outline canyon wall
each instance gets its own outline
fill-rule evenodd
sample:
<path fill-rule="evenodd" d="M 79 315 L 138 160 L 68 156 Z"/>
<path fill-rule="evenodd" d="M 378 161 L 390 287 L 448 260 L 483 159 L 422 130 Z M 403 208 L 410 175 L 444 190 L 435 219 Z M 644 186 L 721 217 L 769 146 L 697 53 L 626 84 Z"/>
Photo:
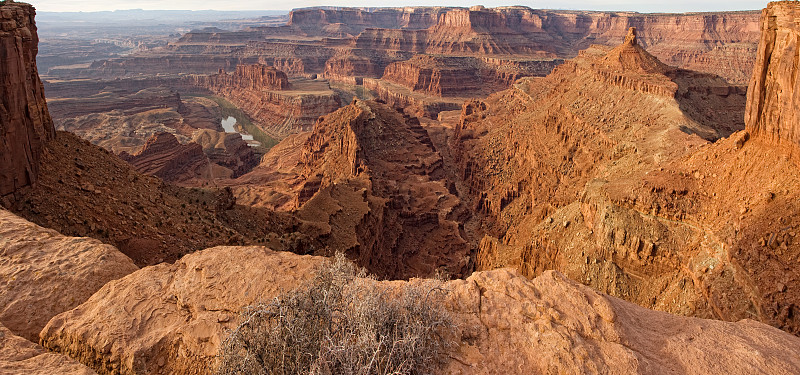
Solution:
<path fill-rule="evenodd" d="M 223 87 L 237 87 L 243 89 L 261 90 L 268 89 L 281 90 L 288 89 L 290 85 L 287 75 L 273 67 L 260 64 L 253 64 L 249 65 L 238 65 L 232 74 L 228 74 L 221 68 L 218 74 L 205 77 L 201 76 L 196 77 L 198 84 L 212 89 L 217 89 Z"/>
<path fill-rule="evenodd" d="M 187 80 L 198 87 L 205 89 L 230 101 L 250 116 L 259 127 L 272 137 L 280 139 L 290 134 L 311 130 L 314 123 L 319 117 L 334 111 L 341 106 L 341 99 L 325 82 L 300 79 L 291 84 L 283 73 L 273 68 L 267 68 L 256 65 L 249 68 L 237 68 L 237 72 L 233 76 L 223 73 L 213 76 L 192 76 Z M 259 70 L 258 79 L 243 78 L 250 74 L 249 69 Z M 266 72 L 266 79 L 260 72 Z"/>
<path fill-rule="evenodd" d="M 800 70 L 800 25 L 797 21 L 800 17 L 800 4 L 790 1 L 772 2 L 763 12 L 761 24 L 761 35 L 756 64 L 749 87 L 746 114 L 746 128 L 753 136 L 762 138 L 775 143 L 784 143 L 796 146 L 800 145 L 800 78 L 797 74 Z"/>
<path fill-rule="evenodd" d="M 37 30 L 34 22 L 35 10 L 29 4 L 2 2 L 0 6 L 0 54 L 3 58 L 0 62 L 0 133 L 0 197 L 0 203 L 9 204 L 17 191 L 36 182 L 39 169 L 39 162 L 43 143 L 54 137 L 54 127 L 46 105 L 43 86 L 39 78 L 35 59 L 38 51 L 38 41 Z"/>

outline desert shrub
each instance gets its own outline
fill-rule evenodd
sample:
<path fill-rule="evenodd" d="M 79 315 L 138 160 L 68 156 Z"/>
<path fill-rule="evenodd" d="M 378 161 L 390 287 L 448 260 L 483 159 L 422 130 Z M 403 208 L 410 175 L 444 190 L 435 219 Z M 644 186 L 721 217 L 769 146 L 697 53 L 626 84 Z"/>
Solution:
<path fill-rule="evenodd" d="M 452 327 L 451 317 L 443 305 L 447 292 L 441 280 L 420 280 L 400 286 L 379 282 L 358 269 L 342 255 L 337 255 L 334 260 L 326 262 L 309 283 L 282 295 L 267 303 L 250 306 L 240 316 L 240 323 L 227 337 L 221 349 L 219 374 L 362 374 L 431 374 L 440 364 L 441 356 L 450 347 L 449 332 Z"/>

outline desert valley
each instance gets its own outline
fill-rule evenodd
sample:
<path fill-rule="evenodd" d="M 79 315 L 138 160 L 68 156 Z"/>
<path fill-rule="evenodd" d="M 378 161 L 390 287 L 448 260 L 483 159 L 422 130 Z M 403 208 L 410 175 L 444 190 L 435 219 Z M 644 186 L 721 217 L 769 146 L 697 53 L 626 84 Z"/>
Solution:
<path fill-rule="evenodd" d="M 290 11 L 37 13 L 33 5 L 3 0 L 0 9 L 0 374 L 800 374 L 800 2 L 772 1 L 763 10 L 689 13 L 650 13 L 530 9 L 523 6 L 493 7 L 301 8 Z"/>

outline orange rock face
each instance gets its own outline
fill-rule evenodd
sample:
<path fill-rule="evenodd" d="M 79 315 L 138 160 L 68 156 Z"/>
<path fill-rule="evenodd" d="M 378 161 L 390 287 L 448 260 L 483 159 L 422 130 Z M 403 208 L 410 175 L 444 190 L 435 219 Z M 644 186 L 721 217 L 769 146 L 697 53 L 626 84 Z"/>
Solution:
<path fill-rule="evenodd" d="M 214 89 L 225 87 L 237 87 L 243 89 L 259 90 L 272 89 L 279 90 L 288 89 L 290 85 L 286 74 L 278 70 L 273 67 L 260 64 L 253 64 L 251 65 L 239 65 L 232 74 L 228 74 L 221 70 L 218 74 L 205 77 L 201 76 L 197 77 L 198 85 Z"/>
<path fill-rule="evenodd" d="M 59 374 L 82 375 L 96 375 L 94 371 L 67 356 L 46 351 L 38 345 L 14 334 L 0 323 L 0 373 L 7 374 L 19 374 L 42 375 Z"/>
<path fill-rule="evenodd" d="M 36 57 L 38 50 L 38 37 L 34 18 L 35 12 L 33 7 L 27 4 L 4 2 L 0 6 L 0 48 L 3 58 L 0 64 L 0 82 L 4 82 L 0 88 L 0 137 L 3 141 L 0 145 L 0 203 L 7 204 L 16 197 L 12 195 L 22 188 L 30 186 L 37 180 L 43 143 L 54 137 L 54 127 L 46 106 L 42 83 L 39 78 L 36 63 Z"/>
<path fill-rule="evenodd" d="M 0 208 L 0 323 L 18 335 L 37 343 L 39 332 L 52 317 L 62 312 L 69 310 L 82 303 L 107 282 L 124 276 L 137 270 L 132 260 L 113 247 L 89 238 L 66 237 L 52 230 L 40 227 L 14 215 Z"/>
<path fill-rule="evenodd" d="M 263 247 L 216 247 L 187 256 L 173 264 L 162 264 L 144 269 L 118 281 L 109 283 L 78 308 L 55 317 L 42 332 L 42 342 L 45 347 L 71 356 L 92 367 L 100 373 L 139 374 L 177 373 L 186 374 L 207 374 L 213 372 L 217 353 L 227 329 L 235 328 L 237 314 L 243 306 L 268 300 L 310 278 L 314 267 L 322 262 L 322 258 L 275 252 Z"/>
<path fill-rule="evenodd" d="M 452 315 L 455 326 L 449 338 L 453 344 L 440 372 L 446 374 L 554 373 L 654 373 L 665 371 L 715 374 L 719 372 L 780 374 L 800 372 L 800 338 L 760 323 L 747 320 L 733 323 L 683 317 L 652 311 L 594 291 L 551 270 L 531 281 L 509 269 L 476 273 L 464 280 L 449 281 L 443 285 L 448 294 L 444 306 Z M 245 304 L 268 300 L 310 278 L 323 258 L 276 252 L 260 247 L 217 247 L 189 255 L 172 265 L 164 264 L 146 268 L 108 284 L 83 304 L 52 319 L 41 334 L 44 347 L 72 356 L 101 373 L 144 374 L 171 373 L 204 374 L 214 372 L 219 349 L 228 329 L 235 327 L 237 311 Z M 379 287 L 404 288 L 420 280 L 375 283 Z"/>
<path fill-rule="evenodd" d="M 746 118 L 747 130 L 754 136 L 763 138 L 775 143 L 783 143 L 800 146 L 800 79 L 797 74 L 800 68 L 797 58 L 800 48 L 800 28 L 796 21 L 800 14 L 800 5 L 795 2 L 783 1 L 770 3 L 763 12 L 761 26 L 761 37 L 755 66 L 748 91 Z"/>
<path fill-rule="evenodd" d="M 403 278 L 432 275 L 437 269 L 443 269 L 454 275 L 462 275 L 468 270 L 470 247 L 458 222 L 466 212 L 460 200 L 451 193 L 443 174 L 442 158 L 435 150 L 429 137 L 416 118 L 402 115 L 384 104 L 368 101 L 355 102 L 319 120 L 303 148 L 301 167 L 302 185 L 297 193 L 298 217 L 310 221 L 322 221 L 323 238 L 327 238 L 328 251 L 342 251 L 372 272 L 385 278 Z"/>
<path fill-rule="evenodd" d="M 718 232 L 713 222 L 687 218 L 702 196 L 714 196 L 710 191 L 686 200 L 686 207 L 670 202 L 698 188 L 684 170 L 669 175 L 681 183 L 669 188 L 634 189 L 638 182 L 707 143 L 743 128 L 744 93 L 718 77 L 669 67 L 643 49 L 632 29 L 616 48 L 593 46 L 559 67 L 547 78 L 524 78 L 513 89 L 465 105 L 452 142 L 474 210 L 484 217 L 485 234 L 476 258 L 478 270 L 512 266 L 531 279 L 552 268 L 576 280 L 639 305 L 679 314 L 736 320 L 750 316 L 772 323 L 767 314 L 754 313 L 764 300 L 741 298 L 752 292 L 747 275 L 732 272 L 741 264 L 729 261 L 718 242 L 705 235 Z M 647 201 L 649 195 L 663 195 L 664 206 L 631 208 L 631 202 Z M 708 287 L 719 291 L 711 297 L 704 290 Z M 792 332 L 792 323 L 783 323 L 783 328 Z"/>

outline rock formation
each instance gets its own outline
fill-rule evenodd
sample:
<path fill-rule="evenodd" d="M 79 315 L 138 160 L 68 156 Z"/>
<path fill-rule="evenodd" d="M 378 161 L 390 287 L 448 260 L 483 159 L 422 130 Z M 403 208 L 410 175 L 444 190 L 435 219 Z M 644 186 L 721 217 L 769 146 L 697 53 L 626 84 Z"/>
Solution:
<path fill-rule="evenodd" d="M 18 335 L 34 342 L 38 342 L 38 333 L 51 318 L 82 303 L 107 282 L 120 278 L 138 269 L 130 259 L 112 246 L 103 244 L 96 240 L 87 238 L 66 237 L 54 231 L 40 227 L 0 208 L 0 323 Z"/>
<path fill-rule="evenodd" d="M 140 266 L 175 260 L 189 252 L 221 244 L 248 244 L 269 232 L 268 218 L 261 214 L 238 208 L 229 192 L 213 190 L 185 189 L 166 185 L 162 180 L 136 172 L 132 166 L 105 150 L 66 132 L 57 132 L 57 137 L 47 143 L 43 152 L 39 182 L 11 208 L 16 214 L 37 224 L 70 236 L 92 237 L 115 246 Z"/>
<path fill-rule="evenodd" d="M 198 85 L 210 88 L 213 92 L 225 88 L 238 88 L 248 90 L 284 90 L 289 88 L 290 84 L 286 74 L 272 67 L 261 64 L 253 64 L 251 65 L 239 65 L 232 74 L 227 74 L 222 68 L 218 74 L 205 77 L 201 76 L 197 77 Z"/>
<path fill-rule="evenodd" d="M 321 262 L 321 258 L 274 252 L 263 247 L 216 247 L 189 255 L 173 264 L 163 264 L 145 268 L 118 281 L 108 283 L 88 301 L 78 308 L 55 317 L 42 332 L 42 343 L 46 348 L 70 355 L 101 373 L 140 374 L 168 373 L 207 374 L 214 368 L 215 355 L 224 337 L 225 330 L 235 327 L 238 312 L 246 305 L 268 300 L 310 278 L 314 267 Z"/>
<path fill-rule="evenodd" d="M 0 48 L 3 58 L 0 64 L 0 81 L 3 85 L 0 89 L 0 154 L 0 204 L 7 205 L 16 198 L 15 194 L 22 188 L 31 186 L 38 178 L 40 160 L 43 143 L 54 137 L 54 127 L 47 110 L 42 83 L 39 78 L 36 63 L 36 57 L 38 50 L 38 36 L 34 21 L 35 11 L 33 7 L 25 3 L 3 2 L 0 6 Z"/>
<path fill-rule="evenodd" d="M 800 144 L 800 79 L 798 75 L 799 65 L 797 56 L 800 49 L 800 26 L 796 21 L 800 14 L 800 5 L 790 1 L 772 2 L 763 12 L 761 24 L 761 37 L 755 66 L 748 91 L 746 118 L 747 129 L 750 134 L 773 142 L 794 145 Z"/>
<path fill-rule="evenodd" d="M 752 311 L 762 301 L 745 302 L 749 281 L 721 251 L 728 246 L 711 239 L 719 233 L 710 222 L 686 218 L 694 212 L 700 195 L 713 197 L 709 191 L 682 200 L 677 198 L 697 189 L 693 178 L 685 179 L 686 171 L 669 175 L 677 185 L 634 189 L 638 182 L 666 168 L 668 164 L 713 141 L 742 128 L 743 92 L 714 76 L 669 67 L 644 50 L 632 29 L 616 48 L 593 46 L 559 67 L 547 78 L 524 78 L 512 90 L 465 104 L 452 143 L 473 208 L 483 217 L 487 237 L 482 240 L 476 261 L 478 270 L 512 266 L 531 279 L 552 268 L 594 288 L 640 305 L 679 314 L 736 320 L 751 316 L 772 323 L 772 319 Z M 658 208 L 637 205 L 650 196 L 663 194 L 664 204 Z M 704 268 L 713 262 L 715 272 L 703 272 Z M 719 290 L 711 298 L 704 288 Z M 718 108 L 731 112 L 723 115 Z"/>
<path fill-rule="evenodd" d="M 211 164 L 203 151 L 202 146 L 196 143 L 180 144 L 172 133 L 157 133 L 149 139 L 138 153 L 131 155 L 124 152 L 119 157 L 132 165 L 134 169 L 141 173 L 158 177 L 167 182 L 183 182 L 196 179 L 205 180 L 212 178 Z"/>
<path fill-rule="evenodd" d="M 243 140 L 241 134 L 230 133 L 226 133 L 210 130 L 198 130 L 193 135 L 191 142 L 201 145 L 204 152 L 212 163 L 225 168 L 230 171 L 230 175 L 224 171 L 214 171 L 213 177 L 228 177 L 235 178 L 249 172 L 259 164 L 260 155 L 254 152 L 247 142 Z"/>
<path fill-rule="evenodd" d="M 512 271 L 477 272 L 465 280 L 452 281 L 445 284 L 448 294 L 446 306 L 453 315 L 457 327 L 452 337 L 454 344 L 441 373 L 452 374 L 582 372 L 643 373 L 666 371 L 714 374 L 719 372 L 780 374 L 800 371 L 800 338 L 751 320 L 732 323 L 682 317 L 648 310 L 596 292 L 551 271 L 531 281 Z M 110 282 L 82 305 L 52 319 L 42 333 L 42 342 L 48 348 L 73 356 L 101 373 L 208 373 L 212 370 L 226 329 L 235 326 L 237 312 L 246 304 L 267 300 L 309 279 L 322 258 L 274 252 L 262 247 L 217 247 L 186 256 L 175 264 L 148 267 L 119 280 Z M 385 282 L 389 288 L 405 288 L 408 282 Z"/>
<path fill-rule="evenodd" d="M 290 84 L 282 72 L 256 65 L 250 68 L 238 69 L 232 76 L 224 73 L 210 77 L 198 76 L 193 78 L 195 84 L 229 100 L 240 108 L 252 118 L 263 131 L 278 139 L 298 132 L 309 131 L 318 117 L 334 111 L 341 106 L 340 99 L 327 83 L 304 80 Z M 245 78 L 252 76 L 252 69 L 269 73 L 259 78 Z"/>
<path fill-rule="evenodd" d="M 544 76 L 563 61 L 555 59 L 534 64 L 523 62 L 513 65 L 511 60 L 463 57 L 450 57 L 427 55 L 418 55 L 408 60 L 389 64 L 386 68 L 382 79 L 400 84 L 411 90 L 441 97 L 446 96 L 464 97 L 469 96 L 484 96 L 494 92 L 509 88 L 517 79 L 527 76 Z"/>
<path fill-rule="evenodd" d="M 320 236 L 326 239 L 327 253 L 342 251 L 371 272 L 386 278 L 406 278 L 416 276 L 428 276 L 441 269 L 452 275 L 463 275 L 469 268 L 470 245 L 459 221 L 469 216 L 459 198 L 451 193 L 444 175 L 441 156 L 436 152 L 428 135 L 417 119 L 400 113 L 383 104 L 370 101 L 355 101 L 349 105 L 319 120 L 303 148 L 301 163 L 302 185 L 296 196 L 299 218 L 312 222 L 322 221 Z"/>
<path fill-rule="evenodd" d="M 0 323 L 0 373 L 7 374 L 19 374 L 42 375 L 58 374 L 83 375 L 95 375 L 96 373 L 89 368 L 66 356 L 46 351 L 41 347 L 21 337 L 15 335 Z"/>

